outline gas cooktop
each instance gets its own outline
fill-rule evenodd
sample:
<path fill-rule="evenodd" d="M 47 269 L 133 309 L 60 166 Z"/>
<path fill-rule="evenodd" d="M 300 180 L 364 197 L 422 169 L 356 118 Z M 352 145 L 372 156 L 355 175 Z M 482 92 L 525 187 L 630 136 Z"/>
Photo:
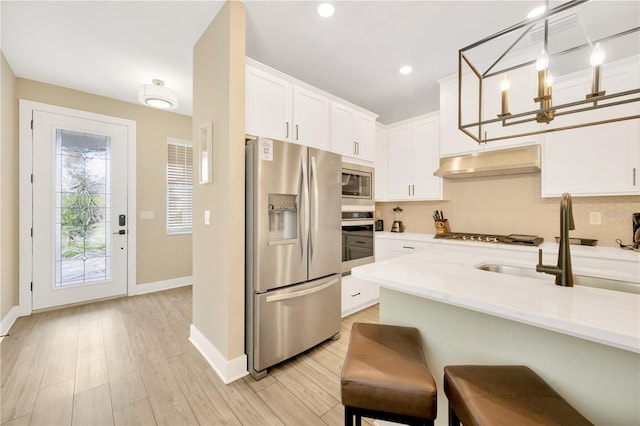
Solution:
<path fill-rule="evenodd" d="M 435 234 L 433 238 L 465 241 L 489 243 L 498 243 L 519 245 L 536 246 L 540 245 L 543 241 L 543 238 L 533 235 L 529 235 L 511 234 L 506 236 L 502 235 L 469 233 L 459 233 L 449 233 Z"/>

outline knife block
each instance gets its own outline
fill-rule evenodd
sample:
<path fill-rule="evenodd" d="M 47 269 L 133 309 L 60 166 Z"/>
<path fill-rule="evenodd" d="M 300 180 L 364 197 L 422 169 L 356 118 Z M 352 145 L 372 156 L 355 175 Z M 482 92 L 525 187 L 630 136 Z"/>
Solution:
<path fill-rule="evenodd" d="M 436 221 L 434 222 L 436 233 L 437 234 L 451 233 L 449 226 L 448 219 L 445 219 L 441 221 Z"/>

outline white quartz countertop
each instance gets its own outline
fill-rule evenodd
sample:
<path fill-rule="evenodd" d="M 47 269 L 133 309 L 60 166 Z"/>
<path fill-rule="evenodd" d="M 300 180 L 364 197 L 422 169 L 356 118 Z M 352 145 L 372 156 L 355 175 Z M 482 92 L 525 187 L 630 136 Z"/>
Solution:
<path fill-rule="evenodd" d="M 530 268 L 533 266 L 506 257 L 502 249 L 498 257 L 490 254 L 474 255 L 435 249 L 389 259 L 355 268 L 351 271 L 354 277 L 379 283 L 382 287 L 519 322 L 634 352 L 640 353 L 640 295 L 580 286 L 568 287 L 557 286 L 553 282 L 479 270 L 474 266 L 490 263 L 497 263 Z M 594 257 L 611 256 L 616 260 L 635 262 L 640 260 L 639 254 L 631 251 L 589 247 L 588 254 Z M 517 251 L 525 249 L 537 251 L 536 247 L 509 246 Z M 556 243 L 544 243 L 542 249 L 552 250 Z M 413 234 L 434 242 L 429 234 Z M 583 247 L 571 246 L 572 252 L 582 252 Z M 632 280 L 640 283 L 640 274 Z M 629 279 L 628 273 L 618 279 Z M 404 238 L 413 239 L 405 234 Z"/>

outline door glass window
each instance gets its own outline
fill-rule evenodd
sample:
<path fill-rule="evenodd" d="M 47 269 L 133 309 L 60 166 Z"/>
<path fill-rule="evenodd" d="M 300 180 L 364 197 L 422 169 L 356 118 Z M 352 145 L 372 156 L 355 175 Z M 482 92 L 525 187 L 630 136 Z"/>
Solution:
<path fill-rule="evenodd" d="M 55 244 L 56 257 L 55 266 L 55 287 L 59 287 L 111 280 L 110 241 L 111 224 L 110 219 L 110 162 L 111 138 L 106 136 L 58 129 L 56 133 L 56 221 Z"/>

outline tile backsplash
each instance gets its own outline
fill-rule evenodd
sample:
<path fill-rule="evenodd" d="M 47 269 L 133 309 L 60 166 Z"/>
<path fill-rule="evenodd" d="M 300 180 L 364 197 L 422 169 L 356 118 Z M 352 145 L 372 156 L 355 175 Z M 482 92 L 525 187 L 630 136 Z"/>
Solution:
<path fill-rule="evenodd" d="M 553 241 L 559 234 L 559 220 L 560 198 L 541 198 L 540 176 L 537 172 L 527 174 L 444 180 L 444 200 L 438 201 L 408 202 L 388 202 L 376 203 L 377 217 L 384 220 L 384 230 L 389 232 L 393 219 L 393 207 L 400 206 L 403 210 L 405 232 L 435 233 L 432 216 L 434 210 L 441 210 L 448 220 L 452 232 L 470 232 L 504 234 L 535 234 L 541 236 L 547 241 Z M 573 196 L 572 201 L 575 225 L 576 229 L 569 234 L 573 237 L 598 239 L 598 246 L 617 246 L 616 238 L 629 245 L 632 241 L 632 224 L 631 213 L 640 212 L 640 196 L 579 197 Z M 601 212 L 601 225 L 590 225 L 590 212 Z"/>

